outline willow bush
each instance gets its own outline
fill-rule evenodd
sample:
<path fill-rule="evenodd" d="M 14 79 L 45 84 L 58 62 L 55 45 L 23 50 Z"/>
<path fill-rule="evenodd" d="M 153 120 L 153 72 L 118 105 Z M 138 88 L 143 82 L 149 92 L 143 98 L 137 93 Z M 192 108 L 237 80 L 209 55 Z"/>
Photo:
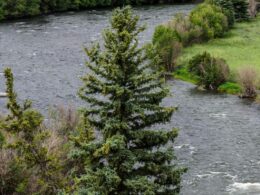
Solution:
<path fill-rule="evenodd" d="M 223 13 L 221 8 L 215 5 L 207 3 L 204 3 L 199 5 L 193 10 L 192 11 L 190 15 L 190 20 L 193 24 L 198 26 L 202 28 L 203 33 L 203 37 L 205 40 L 214 39 L 212 38 L 222 37 L 224 34 L 228 29 L 228 23 L 227 18 Z"/>
<path fill-rule="evenodd" d="M 163 69 L 162 71 L 170 72 L 174 70 L 174 65 L 175 67 L 177 57 L 179 56 L 182 50 L 182 45 L 178 36 L 176 32 L 167 26 L 165 25 L 161 25 L 156 27 L 153 37 L 153 44 L 155 47 L 162 61 L 161 61 L 159 69 Z"/>
<path fill-rule="evenodd" d="M 174 18 L 167 23 L 167 26 L 175 32 L 180 42 L 182 43 L 183 47 L 187 47 L 195 43 L 199 43 L 203 40 L 201 40 L 202 35 L 202 31 L 201 27 L 198 26 L 191 23 L 189 16 L 185 15 L 186 14 L 179 13 L 174 16 Z"/>
<path fill-rule="evenodd" d="M 224 60 L 220 58 L 216 58 L 212 57 L 209 53 L 205 52 L 197 55 L 192 58 L 189 63 L 188 70 L 195 75 L 199 77 L 199 84 L 205 87 L 205 89 L 212 90 L 217 90 L 220 85 L 224 83 L 229 79 L 230 71 L 228 66 Z"/>

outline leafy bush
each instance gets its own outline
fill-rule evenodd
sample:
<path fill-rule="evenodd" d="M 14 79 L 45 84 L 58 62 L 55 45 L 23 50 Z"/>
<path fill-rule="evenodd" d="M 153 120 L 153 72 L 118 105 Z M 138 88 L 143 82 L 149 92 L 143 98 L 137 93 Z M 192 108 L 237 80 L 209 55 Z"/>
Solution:
<path fill-rule="evenodd" d="M 257 71 L 252 67 L 243 67 L 245 68 L 241 68 L 238 72 L 238 81 L 240 84 L 242 88 L 242 93 L 241 97 L 246 98 L 255 98 L 257 95 L 256 89 L 257 81 Z"/>
<path fill-rule="evenodd" d="M 248 8 L 249 10 L 249 5 L 248 0 L 232 0 L 233 5 L 235 14 L 235 17 L 236 21 L 245 21 L 249 20 L 250 16 L 249 15 Z"/>
<path fill-rule="evenodd" d="M 228 27 L 227 17 L 223 13 L 221 8 L 215 5 L 205 3 L 199 5 L 191 12 L 190 16 L 190 20 L 193 24 L 198 26 L 202 28 L 203 32 L 203 36 L 205 40 L 207 40 L 218 37 L 222 37 L 225 32 L 227 31 Z"/>
<path fill-rule="evenodd" d="M 169 71 L 167 72 L 173 71 L 175 63 L 177 58 L 180 54 L 182 50 L 182 45 L 179 40 L 176 31 L 175 31 L 168 27 L 164 25 L 161 25 L 156 27 L 155 32 L 153 36 L 153 44 L 154 44 L 157 51 L 161 58 L 164 70 Z"/>
<path fill-rule="evenodd" d="M 191 45 L 194 43 L 198 43 L 201 42 L 202 31 L 201 27 L 197 26 L 190 22 L 190 18 L 189 17 L 185 15 L 180 13 L 175 16 L 173 20 L 169 21 L 168 25 L 171 29 L 175 30 L 179 39 L 182 43 L 184 47 Z"/>
<path fill-rule="evenodd" d="M 215 90 L 222 84 L 226 82 L 229 77 L 230 72 L 228 66 L 223 59 L 222 59 L 211 57 L 209 53 L 205 52 L 203 54 L 199 54 L 193 57 L 192 59 L 189 63 L 189 71 L 198 76 L 199 76 L 199 84 L 204 86 L 206 89 L 211 90 Z"/>
<path fill-rule="evenodd" d="M 235 13 L 233 5 L 232 0 L 208 0 L 209 3 L 212 3 L 222 8 L 223 12 L 226 16 L 228 20 L 228 26 L 231 27 L 234 25 L 235 19 Z"/>

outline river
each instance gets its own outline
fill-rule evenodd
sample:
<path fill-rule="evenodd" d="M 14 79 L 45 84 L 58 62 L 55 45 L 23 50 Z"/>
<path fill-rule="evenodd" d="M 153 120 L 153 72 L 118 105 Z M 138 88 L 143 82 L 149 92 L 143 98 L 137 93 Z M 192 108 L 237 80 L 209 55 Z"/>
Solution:
<path fill-rule="evenodd" d="M 180 134 L 174 145 L 180 164 L 189 168 L 188 172 L 183 177 L 182 195 L 214 195 L 239 194 L 260 195 L 260 107 L 248 101 L 241 100 L 235 96 L 205 93 L 196 91 L 194 85 L 179 81 L 168 81 L 173 95 L 164 101 L 165 105 L 179 106 L 179 110 L 174 114 L 170 123 L 159 127 L 171 128 L 177 126 L 180 130 Z M 12 67 L 15 77 L 15 85 L 20 99 L 31 99 L 35 107 L 47 114 L 50 105 L 71 105 L 80 106 L 84 103 L 78 99 L 77 94 L 78 89 L 81 84 L 80 78 L 86 71 L 84 64 L 86 57 L 82 48 L 89 46 L 91 42 L 100 40 L 102 29 L 108 26 L 108 21 L 112 10 L 90 10 L 76 13 L 69 12 L 38 17 L 33 19 L 19 20 L 0 24 L 0 72 L 3 72 L 4 67 Z M 147 23 L 147 30 L 140 37 L 141 43 L 150 42 L 155 26 L 170 19 L 178 12 L 188 13 L 195 5 L 166 5 L 164 6 L 150 6 L 135 8 L 136 14 L 140 15 L 141 23 Z M 0 73 L 0 91 L 4 91 L 4 76 Z M 0 109 L 4 106 L 5 100 L 0 98 Z"/>

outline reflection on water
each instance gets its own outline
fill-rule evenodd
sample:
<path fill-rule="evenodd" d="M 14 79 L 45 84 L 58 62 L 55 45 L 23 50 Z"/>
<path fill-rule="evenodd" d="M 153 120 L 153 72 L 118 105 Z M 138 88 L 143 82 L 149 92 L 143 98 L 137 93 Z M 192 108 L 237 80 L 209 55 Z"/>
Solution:
<path fill-rule="evenodd" d="M 214 94 L 197 91 L 194 85 L 178 81 L 168 81 L 173 95 L 164 101 L 165 105 L 179 106 L 179 108 L 169 124 L 159 126 L 162 128 L 169 128 L 176 127 L 180 128 L 179 136 L 174 147 L 181 164 L 189 168 L 188 173 L 184 175 L 182 195 L 210 195 L 241 194 L 259 194 L 260 168 L 260 107 L 249 101 L 241 100 L 235 96 Z M 22 100 L 28 98 L 33 100 L 35 106 L 46 113 L 50 104 L 73 104 L 77 106 L 83 105 L 76 95 L 81 82 L 80 78 L 86 71 L 84 64 L 86 57 L 83 51 L 83 46 L 89 46 L 92 41 L 100 40 L 102 29 L 108 26 L 108 21 L 112 10 L 95 10 L 76 13 L 72 12 L 57 14 L 26 20 L 7 22 L 0 24 L 0 73 L 7 66 L 13 67 L 17 91 Z M 179 11 L 189 12 L 194 5 L 179 5 L 177 6 L 156 6 L 140 7 L 135 10 L 141 18 L 141 23 L 146 23 L 148 28 L 140 37 L 142 44 L 151 39 L 155 26 L 166 21 Z M 0 74 L 0 92 L 4 90 L 4 76 Z M 0 107 L 3 108 L 5 101 L 0 98 Z"/>

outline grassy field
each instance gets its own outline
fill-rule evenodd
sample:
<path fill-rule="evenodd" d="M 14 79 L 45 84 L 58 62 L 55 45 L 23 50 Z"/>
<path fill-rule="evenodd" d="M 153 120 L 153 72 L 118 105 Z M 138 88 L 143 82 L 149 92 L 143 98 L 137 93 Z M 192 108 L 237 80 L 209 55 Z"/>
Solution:
<path fill-rule="evenodd" d="M 230 31 L 227 34 L 224 38 L 212 40 L 207 43 L 202 44 L 198 44 L 191 47 L 185 48 L 183 54 L 179 60 L 179 64 L 184 65 L 195 55 L 202 52 L 206 51 L 210 53 L 214 56 L 224 58 L 229 66 L 232 72 L 235 73 L 238 68 L 249 65 L 255 67 L 260 72 L 260 16 L 250 22 L 244 23 L 240 23 L 236 24 L 234 28 Z"/>

